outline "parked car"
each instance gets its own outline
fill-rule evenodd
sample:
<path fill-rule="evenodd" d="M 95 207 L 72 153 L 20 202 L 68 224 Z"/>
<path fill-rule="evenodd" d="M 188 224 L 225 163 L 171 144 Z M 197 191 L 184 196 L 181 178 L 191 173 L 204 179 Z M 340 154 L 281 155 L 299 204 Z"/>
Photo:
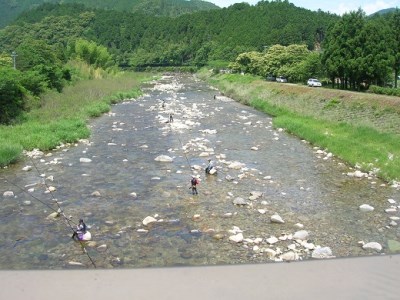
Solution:
<path fill-rule="evenodd" d="M 286 77 L 282 76 L 280 76 L 276 78 L 276 80 L 277 82 L 286 83 L 288 82 Z"/>
<path fill-rule="evenodd" d="M 276 81 L 276 77 L 272 75 L 267 75 L 266 80 L 269 81 Z"/>
<path fill-rule="evenodd" d="M 307 85 L 310 87 L 321 87 L 322 85 L 320 81 L 317 79 L 311 78 L 307 81 Z"/>

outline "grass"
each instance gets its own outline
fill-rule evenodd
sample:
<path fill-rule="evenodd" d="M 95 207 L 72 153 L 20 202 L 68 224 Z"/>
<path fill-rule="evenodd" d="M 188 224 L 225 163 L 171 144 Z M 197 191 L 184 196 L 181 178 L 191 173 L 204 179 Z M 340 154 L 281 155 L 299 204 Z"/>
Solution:
<path fill-rule="evenodd" d="M 97 117 L 110 110 L 112 105 L 127 99 L 137 98 L 141 94 L 140 84 L 150 78 L 147 73 L 117 73 L 106 77 L 98 75 L 99 78 L 78 81 L 74 85 L 64 88 L 62 93 L 51 91 L 43 95 L 40 100 L 41 107 L 33 110 L 26 114 L 20 123 L 12 126 L 0 126 L 0 166 L 5 166 L 17 161 L 23 150 L 39 149 L 45 151 L 53 149 L 62 143 L 71 143 L 90 136 L 90 132 L 87 126 L 87 122 L 90 118 Z"/>
<path fill-rule="evenodd" d="M 203 70 L 199 76 L 216 86 L 227 95 L 244 104 L 249 105 L 274 117 L 273 122 L 275 127 L 285 128 L 290 133 L 308 141 L 312 144 L 328 150 L 338 157 L 354 166 L 360 166 L 363 171 L 372 171 L 386 181 L 400 181 L 400 98 L 325 89 L 313 89 L 298 85 L 289 85 L 266 82 L 256 77 L 249 79 L 250 75 L 244 76 L 234 74 L 211 76 Z"/>

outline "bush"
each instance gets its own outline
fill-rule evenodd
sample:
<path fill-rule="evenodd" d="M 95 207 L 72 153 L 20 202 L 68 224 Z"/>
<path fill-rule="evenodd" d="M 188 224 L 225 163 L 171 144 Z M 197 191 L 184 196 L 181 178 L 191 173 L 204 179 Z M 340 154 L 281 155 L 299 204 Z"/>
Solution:
<path fill-rule="evenodd" d="M 19 72 L 14 70 L 10 68 L 0 68 L 0 124 L 10 124 L 14 120 L 22 113 L 24 106 L 24 96 L 23 89 L 19 81 Z"/>
<path fill-rule="evenodd" d="M 368 90 L 368 92 L 372 93 L 385 95 L 396 96 L 400 97 L 400 89 L 392 88 L 381 87 L 373 85 L 371 85 Z"/>

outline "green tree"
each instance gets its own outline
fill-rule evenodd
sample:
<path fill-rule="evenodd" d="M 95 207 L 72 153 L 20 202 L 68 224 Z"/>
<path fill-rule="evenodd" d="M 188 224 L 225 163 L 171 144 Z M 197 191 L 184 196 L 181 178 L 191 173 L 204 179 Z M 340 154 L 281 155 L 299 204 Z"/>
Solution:
<path fill-rule="evenodd" d="M 14 120 L 22 113 L 24 106 L 24 94 L 23 89 L 19 82 L 20 72 L 6 67 L 0 67 L 0 124 L 10 124 Z"/>
<path fill-rule="evenodd" d="M 398 84 L 398 77 L 400 74 L 400 20 L 400 9 L 396 9 L 396 10 L 391 17 L 390 20 L 391 35 L 393 38 L 393 46 L 394 60 L 393 64 L 394 76 L 395 88 L 397 88 Z"/>
<path fill-rule="evenodd" d="M 10 67 L 14 64 L 13 63 L 12 59 L 10 55 L 5 53 L 0 53 L 0 67 Z"/>

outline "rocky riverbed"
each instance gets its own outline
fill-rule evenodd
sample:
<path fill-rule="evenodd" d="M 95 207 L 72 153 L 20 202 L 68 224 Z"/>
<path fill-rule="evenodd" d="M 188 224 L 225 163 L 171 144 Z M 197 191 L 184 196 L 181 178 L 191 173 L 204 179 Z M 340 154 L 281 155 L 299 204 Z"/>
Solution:
<path fill-rule="evenodd" d="M 343 163 L 327 150 L 318 148 L 287 134 L 281 129 L 273 127 L 271 118 L 222 95 L 206 84 L 189 75 L 172 75 L 148 84 L 143 97 L 115 105 L 110 113 L 91 122 L 92 138 L 76 144 L 62 145 L 50 153 L 28 152 L 25 162 L 0 170 L 1 216 L 0 268 L 5 269 L 49 269 L 94 267 L 91 260 L 100 268 L 120 268 L 277 262 L 396 253 L 400 253 L 400 187 L 396 184 L 388 184 Z M 75 225 L 80 217 L 84 219 L 92 235 L 92 241 L 85 244 L 87 253 L 83 253 L 81 245 L 71 239 L 72 232 L 67 220 Z M 211 158 L 217 167 L 217 174 L 205 176 L 204 169 Z M 189 184 L 193 175 L 199 179 L 198 195 L 192 195 Z M 65 216 L 56 213 L 61 208 Z"/>

